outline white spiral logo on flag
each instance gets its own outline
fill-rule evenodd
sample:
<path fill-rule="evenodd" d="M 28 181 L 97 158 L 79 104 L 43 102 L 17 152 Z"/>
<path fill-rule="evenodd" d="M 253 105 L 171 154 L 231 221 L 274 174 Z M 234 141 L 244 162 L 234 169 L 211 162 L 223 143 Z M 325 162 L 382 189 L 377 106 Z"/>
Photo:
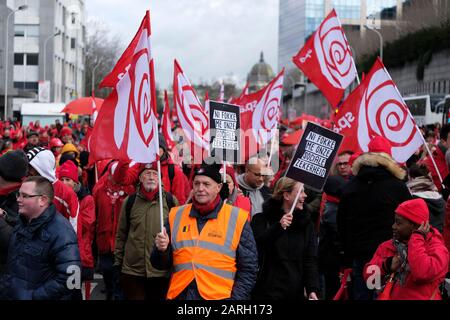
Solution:
<path fill-rule="evenodd" d="M 350 48 L 338 18 L 335 16 L 325 20 L 315 34 L 314 45 L 320 68 L 322 73 L 333 86 L 340 89 L 345 89 L 353 82 L 356 72 L 353 59 Z"/>
<path fill-rule="evenodd" d="M 405 162 L 417 149 L 423 143 L 419 133 L 416 129 L 415 124 L 408 111 L 393 81 L 383 68 L 375 72 L 371 78 L 368 86 L 362 98 L 360 107 L 358 131 L 358 140 L 361 148 L 364 152 L 368 151 L 368 144 L 373 137 L 378 136 L 383 136 L 392 144 L 392 155 L 395 160 L 399 162 Z"/>
<path fill-rule="evenodd" d="M 257 143 L 261 145 L 266 144 L 272 137 L 275 133 L 280 117 L 280 108 L 283 85 L 283 75 L 280 75 L 266 90 L 261 100 L 257 104 L 253 112 L 252 119 L 253 134 Z"/>
<path fill-rule="evenodd" d="M 179 121 L 186 136 L 196 145 L 204 149 L 209 150 L 209 139 L 207 135 L 208 125 L 208 118 L 193 89 L 191 85 L 183 73 L 179 73 L 177 76 L 177 90 L 178 96 L 174 97 L 176 100 L 176 105 Z"/>
<path fill-rule="evenodd" d="M 126 147 L 128 157 L 138 162 L 151 162 L 155 160 L 158 147 L 158 139 L 155 139 L 157 132 L 157 120 L 152 108 L 151 81 L 152 82 L 150 68 L 151 63 L 150 48 L 150 39 L 147 35 L 146 29 L 141 34 L 139 42 L 135 50 L 132 63 L 116 86 L 118 98 L 114 116 L 114 136 L 117 147 L 120 149 L 125 140 L 127 125 L 128 123 L 128 143 Z M 145 150 L 149 152 L 141 152 Z"/>

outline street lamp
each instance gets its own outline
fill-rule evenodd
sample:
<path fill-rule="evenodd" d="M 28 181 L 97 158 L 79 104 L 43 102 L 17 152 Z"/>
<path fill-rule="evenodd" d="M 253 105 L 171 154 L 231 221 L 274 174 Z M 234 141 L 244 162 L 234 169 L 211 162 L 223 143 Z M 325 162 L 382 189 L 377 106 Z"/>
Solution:
<path fill-rule="evenodd" d="M 99 67 L 101 63 L 101 61 L 99 61 L 94 67 L 92 71 L 92 78 L 91 89 L 91 93 L 93 93 L 95 89 L 95 72 L 98 66 Z"/>
<path fill-rule="evenodd" d="M 46 38 L 46 40 L 44 42 L 44 46 L 43 61 L 43 65 L 44 81 L 46 81 L 46 49 L 48 41 L 54 37 L 62 33 L 61 32 L 59 29 L 58 31 Z"/>
<path fill-rule="evenodd" d="M 16 12 L 25 10 L 29 7 L 26 5 L 21 5 L 15 10 L 8 14 L 6 21 L 5 36 L 5 42 L 6 40 L 5 49 L 5 81 L 4 108 L 4 119 L 6 122 L 7 118 L 7 105 L 8 85 L 8 48 L 9 44 L 8 37 L 9 31 L 8 33 L 9 25 L 9 21 L 10 17 Z"/>
<path fill-rule="evenodd" d="M 378 35 L 380 42 L 380 59 L 383 60 L 383 38 L 381 33 L 374 28 L 371 28 L 366 25 L 363 26 L 366 28 L 374 32 Z"/>
<path fill-rule="evenodd" d="M 294 88 L 304 87 L 302 88 L 304 88 L 303 92 L 304 96 L 304 112 L 307 113 L 307 83 L 306 81 L 302 83 L 298 83 L 298 82 L 294 84 Z"/>

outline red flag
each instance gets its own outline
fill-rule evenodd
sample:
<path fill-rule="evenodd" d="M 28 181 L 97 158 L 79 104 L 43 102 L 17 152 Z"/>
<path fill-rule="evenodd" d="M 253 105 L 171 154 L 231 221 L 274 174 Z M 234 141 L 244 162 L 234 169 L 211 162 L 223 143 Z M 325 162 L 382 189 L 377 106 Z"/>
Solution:
<path fill-rule="evenodd" d="M 102 81 L 102 86 L 111 86 L 115 88 L 105 101 L 98 115 L 90 141 L 91 161 L 109 158 L 131 160 L 143 163 L 156 161 L 159 148 L 158 139 L 158 130 L 156 112 L 156 99 L 153 61 L 150 40 L 151 33 L 149 12 L 147 11 L 138 31 L 111 73 Z"/>
<path fill-rule="evenodd" d="M 309 39 L 301 50 L 293 57 L 293 61 L 316 86 L 320 89 L 322 93 L 333 107 L 336 107 L 341 100 L 345 90 L 354 80 L 357 73 L 351 51 L 344 33 L 343 29 L 334 9 L 333 9 L 315 32 Z"/>
<path fill-rule="evenodd" d="M 284 68 L 266 87 L 252 94 L 244 95 L 234 103 L 241 107 L 240 111 L 241 121 L 241 128 L 244 134 L 241 137 L 241 153 L 242 161 L 246 161 L 251 156 L 258 152 L 275 134 L 281 115 L 280 108 L 282 96 Z"/>
<path fill-rule="evenodd" d="M 335 131 L 344 135 L 345 137 L 341 146 L 340 150 L 352 150 L 356 152 L 361 151 L 368 152 L 368 144 L 373 137 L 378 136 L 383 136 L 392 144 L 392 157 L 398 162 L 404 162 L 424 143 L 420 133 L 416 128 L 415 121 L 411 116 L 407 107 L 396 86 L 381 61 L 378 58 L 373 67 L 358 87 L 349 95 L 340 108 L 338 113 L 332 117 L 335 124 Z"/>
<path fill-rule="evenodd" d="M 179 122 L 183 130 L 185 138 L 187 139 L 190 146 L 191 155 L 195 157 L 194 163 L 202 163 L 204 150 L 209 150 L 209 142 L 208 127 L 209 129 L 208 117 L 186 75 L 185 75 L 176 59 L 174 62 L 174 78 L 173 82 L 174 102 Z"/>
<path fill-rule="evenodd" d="M 167 92 L 168 91 L 164 90 L 164 102 L 165 102 L 162 119 L 161 122 L 161 132 L 163 135 L 168 146 L 169 150 L 172 150 L 175 145 L 175 142 L 173 138 L 172 131 L 172 124 L 170 118 L 170 114 L 168 97 Z"/>

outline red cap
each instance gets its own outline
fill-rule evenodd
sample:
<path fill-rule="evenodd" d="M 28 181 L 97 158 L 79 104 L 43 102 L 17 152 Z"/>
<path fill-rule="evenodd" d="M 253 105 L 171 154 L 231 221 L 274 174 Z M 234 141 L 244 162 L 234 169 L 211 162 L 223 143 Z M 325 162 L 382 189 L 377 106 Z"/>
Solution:
<path fill-rule="evenodd" d="M 429 211 L 426 202 L 420 198 L 409 200 L 404 202 L 399 205 L 395 211 L 397 214 L 419 225 L 424 222 L 429 220 Z"/>
<path fill-rule="evenodd" d="M 72 135 L 72 130 L 68 127 L 63 127 L 60 131 L 60 137 L 62 137 L 68 135 Z"/>
<path fill-rule="evenodd" d="M 78 169 L 76 165 L 71 161 L 65 161 L 59 168 L 58 178 L 60 179 L 64 177 L 70 178 L 71 179 L 77 183 L 79 182 L 78 177 Z"/>
<path fill-rule="evenodd" d="M 144 171 L 148 169 L 152 169 L 151 170 L 157 171 L 157 162 L 153 162 L 153 163 L 140 164 L 139 173 L 139 175 Z"/>
<path fill-rule="evenodd" d="M 368 146 L 369 152 L 381 152 L 386 153 L 392 156 L 391 149 L 392 147 L 389 141 L 385 138 L 381 136 L 376 136 L 369 142 Z"/>
<path fill-rule="evenodd" d="M 60 147 L 64 146 L 64 145 L 59 138 L 52 138 L 50 141 L 50 145 L 51 149 L 53 147 Z"/>

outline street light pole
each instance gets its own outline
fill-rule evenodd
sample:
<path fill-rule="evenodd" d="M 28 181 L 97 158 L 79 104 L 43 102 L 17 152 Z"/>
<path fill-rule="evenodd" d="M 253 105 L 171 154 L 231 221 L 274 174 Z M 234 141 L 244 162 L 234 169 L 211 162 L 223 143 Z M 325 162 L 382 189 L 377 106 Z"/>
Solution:
<path fill-rule="evenodd" d="M 380 32 L 373 28 L 371 28 L 366 25 L 365 24 L 365 28 L 374 32 L 378 35 L 380 42 L 380 59 L 383 60 L 383 38 L 381 33 Z"/>
<path fill-rule="evenodd" d="M 94 67 L 92 71 L 92 78 L 91 82 L 92 80 L 91 87 L 91 93 L 93 93 L 95 89 L 95 72 L 98 66 L 100 66 L 101 62 L 99 61 Z"/>
<path fill-rule="evenodd" d="M 60 34 L 61 32 L 59 29 L 58 31 L 46 38 L 46 40 L 44 42 L 43 62 L 43 65 L 44 81 L 46 81 L 46 49 L 48 41 L 54 37 Z"/>
<path fill-rule="evenodd" d="M 4 119 L 6 122 L 7 118 L 7 106 L 8 86 L 8 57 L 9 43 L 8 39 L 9 31 L 9 21 L 10 17 L 18 11 L 22 11 L 27 9 L 29 7 L 26 5 L 21 5 L 15 10 L 8 14 L 6 21 L 5 36 L 5 43 L 6 41 L 5 48 L 5 79 L 4 100 Z"/>

